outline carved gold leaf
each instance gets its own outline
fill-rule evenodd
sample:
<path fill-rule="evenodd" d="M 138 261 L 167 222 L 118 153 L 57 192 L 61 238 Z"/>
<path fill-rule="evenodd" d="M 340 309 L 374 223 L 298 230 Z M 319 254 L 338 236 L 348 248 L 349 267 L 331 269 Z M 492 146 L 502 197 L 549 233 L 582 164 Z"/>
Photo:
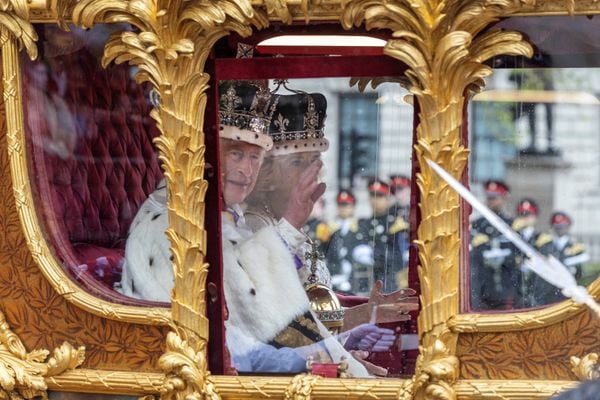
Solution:
<path fill-rule="evenodd" d="M 570 357 L 570 361 L 572 368 L 573 373 L 581 380 L 585 380 L 596 379 L 600 378 L 600 365 L 598 362 L 599 358 L 597 353 L 590 353 L 581 358 L 574 356 Z"/>
<path fill-rule="evenodd" d="M 307 374 L 300 374 L 295 376 L 290 384 L 286 389 L 284 395 L 284 400 L 310 400 L 312 391 L 314 385 L 319 381 L 320 377 L 315 375 Z"/>
<path fill-rule="evenodd" d="M 480 89 L 485 77 L 492 73 L 491 68 L 483 63 L 492 57 L 503 54 L 531 56 L 532 49 L 519 33 L 494 30 L 481 33 L 491 22 L 518 10 L 519 5 L 511 0 L 446 1 L 418 0 L 403 2 L 390 2 L 378 0 L 352 0 L 347 2 L 341 17 L 342 25 L 347 28 L 365 23 L 368 28 L 391 29 L 393 37 L 385 46 L 384 53 L 401 61 L 408 66 L 406 74 L 410 82 L 409 90 L 415 97 L 420 107 L 416 152 L 420 167 L 417 182 L 420 192 L 420 207 L 423 218 L 418 228 L 419 272 L 422 308 L 418 322 L 422 348 L 417 364 L 414 391 L 415 398 L 455 398 L 451 385 L 458 375 L 458 361 L 455 356 L 457 335 L 449 331 L 448 320 L 459 312 L 458 291 L 460 236 L 460 212 L 458 195 L 428 167 L 425 158 L 435 161 L 457 178 L 461 178 L 467 162 L 468 153 L 461 141 L 461 128 L 465 92 Z"/>
<path fill-rule="evenodd" d="M 354 77 L 350 78 L 349 84 L 350 88 L 356 85 L 360 92 L 363 92 L 370 83 L 371 88 L 375 89 L 382 84 L 391 82 L 396 83 L 403 87 L 407 87 L 409 83 L 407 79 L 403 76 L 384 76 L 380 77 Z"/>
<path fill-rule="evenodd" d="M 85 354 L 84 346 L 74 349 L 67 341 L 53 351 L 53 357 L 47 358 L 50 352 L 44 349 L 35 350 L 28 353 L 18 336 L 12 332 L 5 319 L 4 314 L 0 312 L 0 386 L 3 397 L 30 399 L 36 397 L 47 398 L 47 386 L 43 378 L 59 375 L 64 371 L 73 369 L 82 364 Z"/>
<path fill-rule="evenodd" d="M 28 55 L 32 60 L 37 58 L 38 53 L 36 43 L 38 36 L 29 20 L 29 5 L 27 0 L 0 0 L 0 26 L 9 31 L 12 36 L 16 38 L 21 46 L 24 47 Z"/>
<path fill-rule="evenodd" d="M 256 15 L 249 1 L 228 0 L 209 2 L 179 0 L 171 1 L 149 1 L 135 0 L 116 2 L 112 0 L 84 0 L 75 7 L 72 21 L 87 28 L 96 22 L 128 22 L 138 30 L 113 34 L 105 46 L 102 64 L 127 62 L 138 67 L 136 82 L 150 81 L 158 94 L 159 104 L 152 113 L 162 134 L 155 140 L 167 181 L 169 228 L 166 233 L 171 243 L 175 283 L 172 295 L 173 332 L 168 335 L 166 352 L 159 363 L 167 375 L 162 391 L 163 396 L 170 398 L 217 398 L 207 377 L 206 346 L 208 335 L 208 321 L 206 317 L 205 293 L 208 265 L 204 260 L 206 252 L 205 205 L 207 182 L 204 178 L 204 136 L 203 127 L 209 77 L 203 70 L 207 57 L 217 40 L 233 31 L 244 37 L 251 33 L 253 24 L 266 24 L 266 18 Z"/>
<path fill-rule="evenodd" d="M 215 400 L 221 399 L 215 391 L 207 370 L 205 351 L 206 342 L 202 342 L 200 347 L 197 351 L 184 340 L 187 335 L 186 330 L 180 330 L 180 333 L 170 332 L 167 337 L 167 351 L 161 358 L 159 362 L 165 371 L 168 371 L 164 382 L 160 390 L 162 399 L 176 399 L 180 398 L 182 393 L 191 393 L 193 398 L 199 398 Z"/>

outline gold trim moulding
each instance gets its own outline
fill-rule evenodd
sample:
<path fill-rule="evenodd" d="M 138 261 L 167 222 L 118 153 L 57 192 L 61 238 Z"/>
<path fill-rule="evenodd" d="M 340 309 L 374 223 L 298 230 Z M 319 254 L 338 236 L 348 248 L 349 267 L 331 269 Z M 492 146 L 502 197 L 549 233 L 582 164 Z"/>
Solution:
<path fill-rule="evenodd" d="M 320 2 L 305 0 L 288 0 L 286 4 L 294 21 L 305 21 L 307 17 L 312 21 L 335 21 L 339 20 L 342 1 L 338 0 L 325 0 Z M 566 6 L 568 0 L 556 0 L 548 1 L 538 0 L 533 8 L 524 5 L 522 10 L 514 14 L 518 16 L 555 15 L 567 15 Z M 30 12 L 30 22 L 35 23 L 46 23 L 55 21 L 59 18 L 54 1 L 46 0 L 31 0 L 28 5 Z M 574 14 L 584 14 L 588 15 L 600 13 L 596 0 L 576 0 Z M 75 1 L 63 1 L 61 3 L 64 10 L 63 13 L 67 20 L 71 20 L 71 12 L 76 3 Z M 253 0 L 252 5 L 256 7 L 265 6 L 266 0 Z M 269 16 L 270 21 L 278 21 L 281 19 L 275 13 Z M 308 17 L 303 9 L 308 6 L 308 3 L 312 3 L 309 7 L 310 11 Z"/>
<path fill-rule="evenodd" d="M 318 378 L 313 385 L 308 398 L 319 399 L 342 399 L 366 398 L 374 400 L 392 399 L 397 400 L 399 393 L 403 384 L 411 381 L 402 379 L 350 379 Z M 293 385 L 294 376 L 279 377 L 271 376 L 264 377 L 248 376 L 212 376 L 208 378 L 214 385 L 215 391 L 223 399 L 248 399 L 267 398 L 271 399 L 284 398 L 287 389 Z"/>
<path fill-rule="evenodd" d="M 451 330 L 456 333 L 495 332 L 503 332 L 520 331 L 545 327 L 558 323 L 573 317 L 585 310 L 585 306 L 577 303 L 572 300 L 567 300 L 548 307 L 534 310 L 508 313 L 491 313 L 487 314 L 471 313 L 459 314 L 454 316 L 449 320 L 448 324 Z M 587 289 L 597 300 L 600 296 L 600 279 L 596 279 Z"/>
<path fill-rule="evenodd" d="M 164 380 L 164 374 L 160 373 L 121 371 L 93 370 L 89 369 L 78 369 L 72 371 L 64 372 L 58 376 L 47 378 L 45 380 L 49 390 L 65 392 L 77 392 L 130 395 L 134 395 L 157 394 Z"/>
<path fill-rule="evenodd" d="M 49 390 L 57 391 L 133 395 L 158 394 L 165 375 L 158 373 L 133 373 L 129 371 L 109 371 L 80 369 L 63 373 L 59 376 L 49 378 L 45 380 Z M 458 399 L 546 399 L 559 392 L 577 386 L 580 382 L 574 381 L 497 380 L 459 380 L 453 387 Z M 314 385 L 310 394 L 311 398 L 320 399 L 341 399 L 368 398 L 374 400 L 397 399 L 402 386 L 410 381 L 399 379 L 337 379 L 319 378 Z M 210 376 L 209 380 L 214 384 L 215 391 L 223 399 L 256 399 L 260 398 L 283 399 L 288 388 L 292 385 L 294 377 L 218 376 Z"/>
<path fill-rule="evenodd" d="M 505 400 L 514 399 L 526 400 L 541 399 L 547 399 L 560 392 L 577 386 L 581 382 L 575 381 L 555 381 L 533 380 L 459 380 L 453 387 L 458 399 L 501 399 Z"/>
<path fill-rule="evenodd" d="M 561 391 L 577 386 L 578 381 L 488 380 L 459 380 L 453 387 L 458 399 L 546 399 Z M 332 379 L 320 378 L 312 387 L 310 398 L 319 399 L 352 399 L 356 398 L 383 399 L 398 399 L 403 384 L 411 381 L 400 379 Z M 214 383 L 215 390 L 222 399 L 251 399 L 264 398 L 275 399 L 284 398 L 286 390 L 292 383 L 293 377 L 251 377 L 229 376 L 212 376 L 208 378 Z"/>

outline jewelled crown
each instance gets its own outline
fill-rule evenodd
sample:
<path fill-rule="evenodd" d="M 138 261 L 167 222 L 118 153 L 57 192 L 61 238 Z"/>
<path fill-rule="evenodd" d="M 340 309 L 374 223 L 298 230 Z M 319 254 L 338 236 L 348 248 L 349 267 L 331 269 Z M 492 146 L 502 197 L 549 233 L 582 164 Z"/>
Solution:
<path fill-rule="evenodd" d="M 276 96 L 272 96 L 268 89 L 253 81 L 226 81 L 219 84 L 220 99 L 219 116 L 220 136 L 232 140 L 239 140 L 258 145 L 270 151 L 273 141 L 269 135 L 269 126 L 277 101 Z"/>
<path fill-rule="evenodd" d="M 278 98 L 269 129 L 269 133 L 273 141 L 273 148 L 270 154 L 286 154 L 298 152 L 317 151 L 324 152 L 330 144 L 324 136 L 324 124 L 326 117 L 327 100 L 321 93 L 298 93 L 289 95 L 273 95 Z"/>

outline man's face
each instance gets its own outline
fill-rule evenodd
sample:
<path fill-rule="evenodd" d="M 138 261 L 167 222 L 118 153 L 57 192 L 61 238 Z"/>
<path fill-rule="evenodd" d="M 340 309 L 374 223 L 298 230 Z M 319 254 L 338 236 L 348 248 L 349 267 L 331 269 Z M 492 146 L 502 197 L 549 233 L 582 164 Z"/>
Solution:
<path fill-rule="evenodd" d="M 529 213 L 531 214 L 527 214 L 520 217 L 524 223 L 526 227 L 532 227 L 536 225 L 537 220 L 537 216 L 535 214 Z"/>
<path fill-rule="evenodd" d="M 337 212 L 339 217 L 342 218 L 349 218 L 353 216 L 355 207 L 353 204 L 338 204 Z"/>
<path fill-rule="evenodd" d="M 403 206 L 408 206 L 410 203 L 410 187 L 406 186 L 408 187 L 400 187 L 396 188 L 396 192 L 395 192 L 394 196 L 398 205 Z"/>
<path fill-rule="evenodd" d="M 492 196 L 487 196 L 486 199 L 487 206 L 493 211 L 497 213 L 503 210 L 504 202 L 505 201 L 504 197 L 499 195 L 494 195 Z"/>
<path fill-rule="evenodd" d="M 372 208 L 375 216 L 380 216 L 385 214 L 388 210 L 390 206 L 390 200 L 389 195 L 373 192 L 369 194 L 369 201 Z"/>
<path fill-rule="evenodd" d="M 254 188 L 264 157 L 265 151 L 262 147 L 244 142 L 223 139 L 221 143 L 220 152 L 220 158 L 222 170 L 221 174 L 224 200 L 227 206 L 242 203 Z"/>
<path fill-rule="evenodd" d="M 555 224 L 551 226 L 553 230 L 556 234 L 556 235 L 561 236 L 565 235 L 569 233 L 570 225 L 566 224 Z"/>

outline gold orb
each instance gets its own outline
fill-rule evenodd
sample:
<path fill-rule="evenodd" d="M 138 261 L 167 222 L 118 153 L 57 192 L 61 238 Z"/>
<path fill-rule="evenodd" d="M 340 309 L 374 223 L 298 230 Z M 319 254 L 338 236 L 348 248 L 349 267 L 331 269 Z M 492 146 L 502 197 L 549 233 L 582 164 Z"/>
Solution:
<path fill-rule="evenodd" d="M 343 324 L 344 315 L 344 311 L 335 293 L 327 286 L 320 283 L 313 283 L 306 287 L 306 291 L 309 299 L 311 308 L 318 318 L 332 334 L 338 334 Z"/>

